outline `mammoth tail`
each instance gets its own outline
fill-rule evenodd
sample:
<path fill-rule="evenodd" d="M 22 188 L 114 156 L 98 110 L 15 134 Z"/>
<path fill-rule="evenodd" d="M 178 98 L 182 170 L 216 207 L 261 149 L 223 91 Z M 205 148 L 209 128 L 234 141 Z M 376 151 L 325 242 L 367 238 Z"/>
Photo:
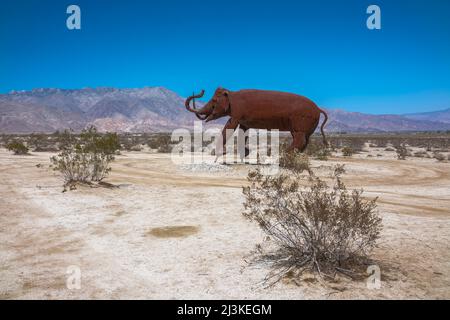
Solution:
<path fill-rule="evenodd" d="M 324 145 L 328 147 L 329 146 L 324 132 L 323 130 L 326 123 L 327 123 L 328 117 L 327 113 L 323 110 L 319 108 L 318 108 L 321 114 L 322 113 L 324 116 L 324 120 L 321 126 L 320 130 L 323 137 L 323 141 Z"/>

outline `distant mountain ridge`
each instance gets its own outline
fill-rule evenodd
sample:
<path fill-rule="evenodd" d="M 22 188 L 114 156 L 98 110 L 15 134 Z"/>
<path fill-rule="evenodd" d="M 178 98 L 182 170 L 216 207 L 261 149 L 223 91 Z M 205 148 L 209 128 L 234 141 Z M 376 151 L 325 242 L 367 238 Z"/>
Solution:
<path fill-rule="evenodd" d="M 135 132 L 152 132 L 169 131 L 179 127 L 192 128 L 195 117 L 185 109 L 184 104 L 185 99 L 174 92 L 163 87 L 145 87 L 134 89 L 101 88 L 67 89 L 44 88 L 27 91 L 13 91 L 7 94 L 0 94 L 0 133 L 17 133 L 52 132 L 68 128 L 78 131 L 91 124 L 95 125 L 100 131 Z M 328 108 L 329 120 L 326 130 L 331 131 L 363 132 L 406 131 L 423 131 L 450 130 L 450 109 L 432 112 L 401 115 L 373 115 Z"/>
<path fill-rule="evenodd" d="M 50 132 L 67 128 L 71 128 L 75 130 L 80 130 L 90 124 L 94 124 L 101 131 L 148 132 L 170 130 L 177 127 L 187 127 L 191 125 L 192 116 L 184 107 L 184 99 L 173 92 L 162 87 L 146 87 L 141 89 L 92 88 L 69 90 L 71 89 L 37 89 L 29 91 L 14 91 L 8 94 L 0 94 L 0 132 L 27 133 L 37 131 Z"/>
<path fill-rule="evenodd" d="M 450 108 L 446 108 L 448 109 L 443 110 L 428 112 L 419 113 L 405 114 L 404 116 L 410 119 L 416 120 L 420 120 L 435 121 L 446 123 L 450 123 Z"/>
<path fill-rule="evenodd" d="M 333 131 L 362 132 L 386 132 L 409 131 L 427 131 L 450 130 L 450 122 L 433 121 L 428 119 L 433 119 L 432 113 L 440 113 L 450 115 L 450 109 L 443 111 L 429 112 L 430 116 L 422 119 L 416 119 L 407 115 L 392 115 L 388 114 L 382 115 L 375 115 L 356 112 L 352 112 L 336 109 L 327 109 L 330 121 L 328 126 L 328 130 Z"/>

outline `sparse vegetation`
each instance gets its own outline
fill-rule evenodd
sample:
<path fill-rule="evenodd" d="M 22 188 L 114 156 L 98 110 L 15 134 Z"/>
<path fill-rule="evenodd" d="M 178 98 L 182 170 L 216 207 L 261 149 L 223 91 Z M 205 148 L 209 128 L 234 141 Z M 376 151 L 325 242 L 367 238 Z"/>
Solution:
<path fill-rule="evenodd" d="M 396 145 L 395 150 L 397 155 L 397 159 L 400 160 L 406 160 L 406 158 L 408 155 L 408 151 L 405 145 L 406 144 L 401 144 L 397 146 Z"/>
<path fill-rule="evenodd" d="M 425 151 L 418 151 L 413 153 L 414 157 L 416 157 L 423 158 L 427 156 L 427 152 Z"/>
<path fill-rule="evenodd" d="M 353 155 L 354 154 L 354 150 L 350 147 L 348 146 L 344 146 L 346 147 L 342 148 L 342 152 L 343 156 L 349 157 Z"/>
<path fill-rule="evenodd" d="M 23 155 L 28 154 L 29 150 L 29 149 L 23 142 L 19 141 L 11 141 L 13 142 L 9 142 L 6 146 L 7 150 L 14 152 L 15 155 Z"/>
<path fill-rule="evenodd" d="M 328 147 L 326 146 L 321 142 L 314 140 L 311 139 L 305 151 L 306 154 L 318 160 L 326 161 L 331 154 L 331 153 Z"/>
<path fill-rule="evenodd" d="M 78 138 L 69 131 L 65 131 L 61 137 L 61 145 L 62 151 L 56 156 L 50 157 L 54 170 L 62 172 L 66 186 L 79 182 L 84 183 L 99 182 L 103 180 L 111 170 L 109 163 L 114 160 L 114 154 L 120 147 L 117 134 L 109 133 L 102 135 L 98 133 L 94 126 L 82 131 Z"/>
<path fill-rule="evenodd" d="M 362 198 L 362 190 L 348 191 L 340 177 L 344 172 L 343 166 L 335 166 L 333 173 L 331 186 L 313 174 L 303 174 L 304 170 L 293 170 L 289 173 L 276 176 L 263 176 L 259 170 L 251 171 L 248 176 L 249 186 L 244 188 L 245 202 L 243 215 L 250 220 L 256 222 L 267 236 L 267 240 L 257 246 L 253 262 L 268 262 L 272 269 L 265 279 L 268 284 L 273 284 L 287 275 L 299 277 L 307 270 L 332 278 L 339 272 L 351 275 L 358 271 L 375 245 L 381 230 L 381 219 L 376 212 L 376 199 L 368 201 Z M 305 182 L 307 186 L 302 186 L 301 181 Z"/>
<path fill-rule="evenodd" d="M 160 153 L 169 153 L 171 152 L 173 147 L 171 143 L 171 136 L 168 134 L 159 134 L 150 138 L 147 143 L 148 145 L 151 149 L 155 149 Z"/>
<path fill-rule="evenodd" d="M 286 146 L 282 146 L 279 157 L 279 161 L 280 167 L 296 171 L 297 172 L 310 171 L 310 164 L 308 155 L 301 153 L 297 151 L 288 151 Z"/>
<path fill-rule="evenodd" d="M 435 151 L 433 154 L 433 157 L 440 162 L 445 161 L 446 159 L 445 155 L 439 152 Z"/>
<path fill-rule="evenodd" d="M 28 140 L 29 142 L 29 146 L 32 148 L 33 152 L 57 152 L 58 150 L 57 146 L 51 141 L 50 142 L 51 136 L 50 136 L 40 133 L 37 134 L 32 134 L 30 135 Z"/>
<path fill-rule="evenodd" d="M 120 141 L 121 149 L 125 150 L 126 151 L 141 151 L 142 149 L 139 135 L 135 135 L 127 133 L 120 136 Z"/>

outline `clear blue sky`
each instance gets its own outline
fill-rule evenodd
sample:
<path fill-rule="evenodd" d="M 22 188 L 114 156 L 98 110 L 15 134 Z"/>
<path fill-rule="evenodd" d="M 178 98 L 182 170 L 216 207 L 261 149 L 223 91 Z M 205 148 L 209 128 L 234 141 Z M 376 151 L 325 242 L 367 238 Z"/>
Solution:
<path fill-rule="evenodd" d="M 218 85 L 233 90 L 248 88 L 272 89 L 293 92 L 308 96 L 322 106 L 371 113 L 399 113 L 436 110 L 450 107 L 450 0 L 405 0 L 373 1 L 357 0 L 313 1 L 257 0 L 198 1 L 76 0 L 5 0 L 0 2 L 0 92 L 46 87 L 73 88 L 106 86 L 125 87 L 164 86 L 185 96 L 204 87 L 208 98 Z M 382 15 L 382 31 L 371 31 L 366 28 L 366 7 L 371 4 L 380 5 Z M 80 5 L 82 14 L 82 30 L 71 31 L 66 28 L 66 7 L 71 4 Z"/>

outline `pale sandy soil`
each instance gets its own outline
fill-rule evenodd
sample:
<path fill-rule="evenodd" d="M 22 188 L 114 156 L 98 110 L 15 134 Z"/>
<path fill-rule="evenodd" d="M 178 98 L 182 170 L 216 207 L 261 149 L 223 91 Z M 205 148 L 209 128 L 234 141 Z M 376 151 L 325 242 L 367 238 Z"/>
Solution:
<path fill-rule="evenodd" d="M 365 280 L 351 281 L 344 278 L 335 283 L 323 282 L 281 282 L 270 288 L 264 288 L 261 282 L 268 271 L 265 266 L 247 267 L 244 259 L 262 238 L 257 226 L 245 220 L 241 214 L 243 198 L 241 190 L 249 166 L 232 166 L 203 171 L 201 167 L 174 167 L 169 154 L 127 153 L 118 157 L 107 181 L 120 186 L 116 189 L 80 187 L 76 190 L 62 193 L 62 179 L 48 168 L 50 153 L 35 153 L 30 156 L 14 156 L 2 149 L 0 153 L 0 299 L 48 298 L 53 299 L 107 298 L 120 299 L 154 299 L 158 298 L 221 299 L 267 298 L 272 299 L 325 299 L 398 298 L 403 299 L 450 298 L 450 163 L 439 163 L 432 159 L 409 158 L 405 161 L 394 160 L 395 153 L 372 150 L 374 157 L 368 158 L 366 152 L 349 158 L 334 158 L 328 161 L 312 161 L 318 173 L 337 163 L 345 163 L 347 170 L 345 180 L 351 188 L 365 188 L 367 197 L 379 196 L 379 211 L 383 218 L 384 229 L 379 245 L 372 255 L 381 268 L 382 289 L 368 290 Z M 67 268 L 73 264 L 81 268 L 81 289 L 71 290 L 66 288 Z M 170 227 L 183 227 L 172 233 Z M 37 169 L 37 163 L 45 165 Z"/>

